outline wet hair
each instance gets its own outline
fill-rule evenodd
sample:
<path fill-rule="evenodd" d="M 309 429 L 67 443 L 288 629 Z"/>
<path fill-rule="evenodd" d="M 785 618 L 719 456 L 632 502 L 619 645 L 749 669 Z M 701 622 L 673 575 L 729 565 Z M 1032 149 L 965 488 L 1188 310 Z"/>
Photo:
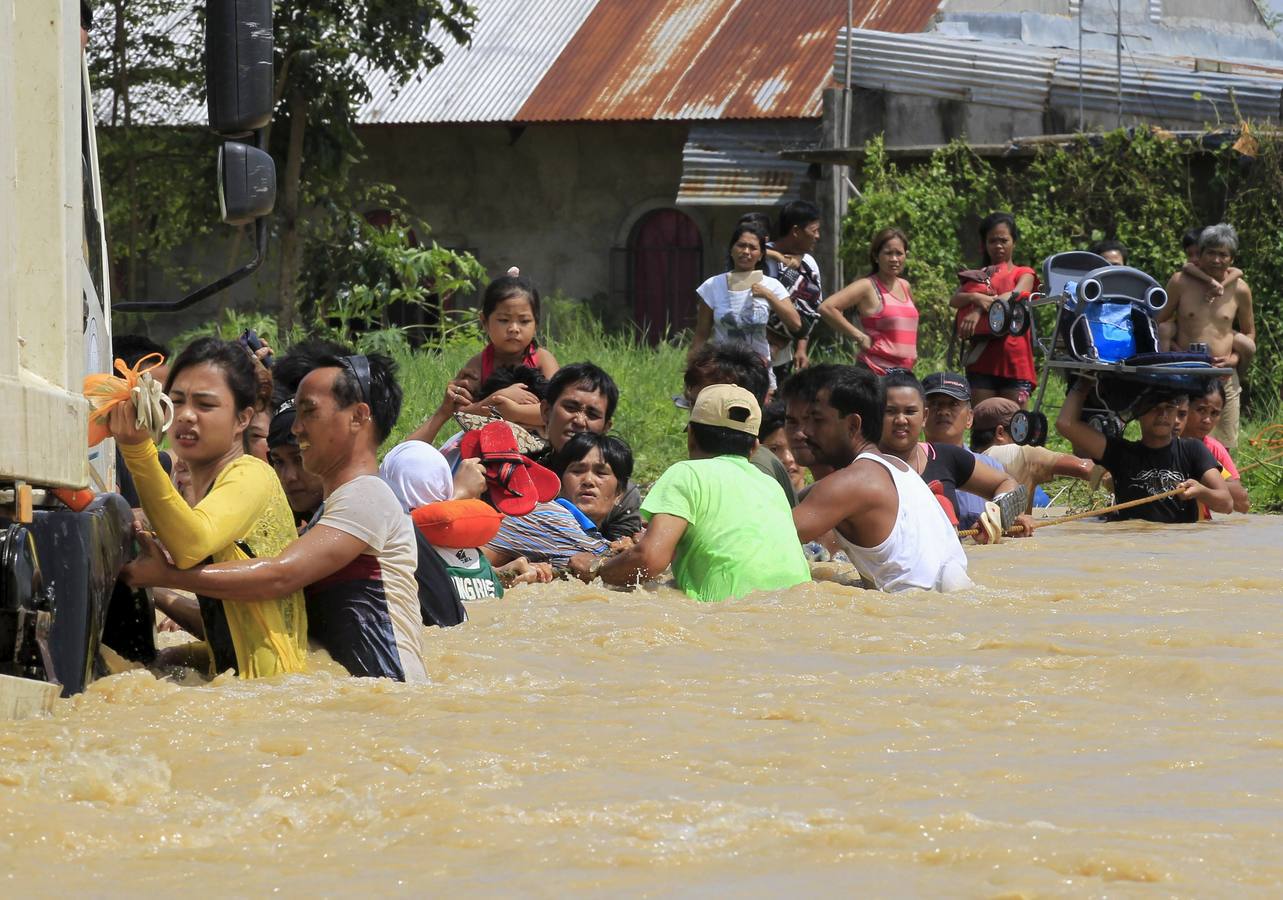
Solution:
<path fill-rule="evenodd" d="M 139 360 L 153 353 L 159 353 L 163 361 L 169 358 L 169 352 L 165 346 L 143 335 L 132 334 L 114 335 L 112 339 L 112 354 L 114 358 L 122 359 L 126 365 L 132 368 Z"/>
<path fill-rule="evenodd" d="M 370 372 L 369 395 L 369 404 L 378 444 L 382 444 L 391 432 L 400 413 L 403 397 L 402 389 L 396 378 L 397 365 L 390 357 L 380 354 L 366 354 Z M 339 371 L 332 384 L 332 394 L 339 408 L 346 408 L 364 400 L 361 386 L 355 375 L 339 356 L 324 356 L 317 360 L 317 368 L 336 367 Z"/>
<path fill-rule="evenodd" d="M 617 385 L 609 374 L 591 362 L 581 362 L 562 367 L 548 382 L 543 400 L 550 405 L 554 404 L 563 392 L 569 388 L 580 386 L 589 391 L 600 393 L 605 397 L 606 403 L 605 418 L 608 423 L 613 418 L 619 399 L 619 390 Z"/>
<path fill-rule="evenodd" d="M 1125 265 L 1128 255 L 1128 251 L 1125 245 L 1120 241 L 1113 239 L 1106 239 L 1095 242 L 1090 246 L 1090 252 L 1103 256 L 1105 252 L 1115 251 L 1121 254 Z"/>
<path fill-rule="evenodd" d="M 1182 237 L 1182 249 L 1187 252 L 1190 247 L 1197 246 L 1204 227 L 1193 227 L 1186 230 Z"/>
<path fill-rule="evenodd" d="M 314 337 L 296 343 L 284 354 L 277 358 L 272 371 L 274 382 L 273 406 L 277 408 L 288 400 L 294 397 L 303 378 L 318 366 L 318 360 L 327 357 L 339 357 L 352 355 L 353 349 L 333 341 Z"/>
<path fill-rule="evenodd" d="M 858 366 L 843 365 L 835 367 L 834 375 L 827 386 L 829 391 L 828 403 L 843 416 L 858 414 L 861 419 L 861 435 L 871 443 L 875 443 L 881 438 L 885 407 L 885 390 L 879 379 L 870 372 Z"/>
<path fill-rule="evenodd" d="M 1198 248 L 1200 253 L 1212 248 L 1227 248 L 1231 255 L 1238 252 L 1238 239 L 1236 231 L 1231 225 L 1224 223 L 1219 223 L 1206 227 L 1201 233 L 1198 240 Z"/>
<path fill-rule="evenodd" d="M 524 366 L 498 367 L 487 380 L 480 385 L 479 392 L 481 397 L 486 397 L 515 384 L 521 384 L 542 401 L 546 397 L 549 382 L 540 371 Z"/>
<path fill-rule="evenodd" d="M 272 391 L 272 378 L 270 373 L 256 361 L 251 352 L 238 342 L 230 342 L 211 337 L 204 337 L 196 340 L 183 349 L 171 363 L 168 377 L 163 390 L 169 393 L 177 376 L 186 369 L 201 364 L 213 365 L 222 371 L 233 398 L 236 413 L 248 408 L 258 411 L 266 409 L 270 402 Z"/>
<path fill-rule="evenodd" d="M 749 345 L 739 340 L 706 344 L 690 358 L 684 374 L 684 385 L 688 390 L 696 385 L 706 386 L 712 384 L 725 383 L 738 385 L 753 394 L 759 405 L 764 405 L 766 396 L 770 389 L 769 369 L 765 360 Z"/>
<path fill-rule="evenodd" d="M 780 212 L 778 235 L 782 238 L 790 235 L 794 227 L 804 227 L 821 219 L 821 212 L 815 204 L 802 200 L 797 200 L 786 204 Z"/>
<path fill-rule="evenodd" d="M 758 434 L 759 440 L 765 440 L 768 436 L 784 427 L 786 418 L 786 405 L 779 400 L 768 405 L 762 409 L 761 423 Z"/>
<path fill-rule="evenodd" d="M 1169 390 L 1151 389 L 1142 393 L 1135 401 L 1133 407 L 1134 416 L 1138 419 L 1151 411 L 1160 404 L 1167 403 L 1179 406 L 1182 401 L 1188 401 L 1188 394 Z"/>
<path fill-rule="evenodd" d="M 750 225 L 754 226 L 769 237 L 771 232 L 771 220 L 768 214 L 758 211 L 743 214 L 738 221 L 736 225 Z"/>
<path fill-rule="evenodd" d="M 796 399 L 805 402 L 814 402 L 820 391 L 831 384 L 841 366 L 834 364 L 819 364 L 800 370 L 795 370 L 780 386 L 778 392 L 786 401 Z"/>
<path fill-rule="evenodd" d="M 729 455 L 749 457 L 753 451 L 757 436 L 741 431 L 725 427 L 700 423 L 690 423 L 688 427 L 698 448 L 705 453 L 713 455 Z"/>
<path fill-rule="evenodd" d="M 741 222 L 732 229 L 730 241 L 728 243 L 728 256 L 733 253 L 734 247 L 743 234 L 753 234 L 758 240 L 761 254 L 755 268 L 763 269 L 766 257 L 766 245 L 768 240 L 766 232 L 762 229 L 752 224 Z"/>
<path fill-rule="evenodd" d="M 572 436 L 551 458 L 548 465 L 561 478 L 569 466 L 583 459 L 595 448 L 599 451 L 603 460 L 617 479 L 617 493 L 622 493 L 633 472 L 634 460 L 631 449 L 627 443 L 620 438 L 613 435 L 590 432 L 581 432 Z"/>
<path fill-rule="evenodd" d="M 870 275 L 876 275 L 878 271 L 878 257 L 882 248 L 892 239 L 899 239 L 907 252 L 908 246 L 908 238 L 901 229 L 894 227 L 889 227 L 881 230 L 875 235 L 870 244 L 869 258 L 871 265 Z"/>
<path fill-rule="evenodd" d="M 538 320 L 540 313 L 540 296 L 532 282 L 524 277 L 505 275 L 490 282 L 484 293 L 481 310 L 482 317 L 488 318 L 502 301 L 518 297 L 524 297 L 529 301 L 534 318 Z"/>
<path fill-rule="evenodd" d="M 1224 384 L 1218 379 L 1209 379 L 1207 389 L 1203 391 L 1194 391 L 1189 394 L 1189 398 L 1191 403 L 1198 401 L 1212 394 L 1217 394 L 1225 405 L 1227 401 Z"/>
<path fill-rule="evenodd" d="M 1013 243 L 1020 239 L 1020 234 L 1013 215 L 1007 212 L 992 212 L 981 221 L 978 231 L 980 237 L 982 253 L 982 266 L 993 265 L 987 249 L 987 237 L 999 225 L 1007 225 L 1011 234 Z"/>
<path fill-rule="evenodd" d="M 926 401 L 925 391 L 921 382 L 910 372 L 902 370 L 888 372 L 881 380 L 884 392 L 897 388 L 911 388 L 917 391 L 925 407 Z"/>

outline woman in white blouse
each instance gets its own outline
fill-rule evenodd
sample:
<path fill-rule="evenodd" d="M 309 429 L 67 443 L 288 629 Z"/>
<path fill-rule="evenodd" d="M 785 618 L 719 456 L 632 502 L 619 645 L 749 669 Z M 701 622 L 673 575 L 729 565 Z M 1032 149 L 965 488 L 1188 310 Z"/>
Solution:
<path fill-rule="evenodd" d="M 700 301 L 695 332 L 690 352 L 694 354 L 711 338 L 718 342 L 733 340 L 746 342 L 769 364 L 771 353 L 766 327 L 772 310 L 788 329 L 800 329 L 801 319 L 785 288 L 778 280 L 766 276 L 762 271 L 767 239 L 765 234 L 754 225 L 741 223 L 733 230 L 729 248 L 732 270 L 707 279 L 697 290 Z"/>

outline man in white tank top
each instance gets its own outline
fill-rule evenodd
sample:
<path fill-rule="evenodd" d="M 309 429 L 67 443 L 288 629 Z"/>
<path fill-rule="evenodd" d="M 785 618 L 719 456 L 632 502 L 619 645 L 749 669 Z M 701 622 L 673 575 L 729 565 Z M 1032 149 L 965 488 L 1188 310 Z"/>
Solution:
<path fill-rule="evenodd" d="M 853 366 L 839 366 L 814 398 L 789 397 L 789 416 L 801 420 L 809 448 L 816 460 L 835 468 L 834 472 L 816 483 L 793 513 L 799 539 L 805 543 L 834 528 L 841 545 L 862 575 L 878 589 L 890 592 L 915 589 L 950 591 L 973 586 L 967 574 L 967 559 L 950 521 L 928 487 L 906 463 L 879 453 L 876 445 L 882 429 L 884 400 L 878 380 L 871 373 Z"/>

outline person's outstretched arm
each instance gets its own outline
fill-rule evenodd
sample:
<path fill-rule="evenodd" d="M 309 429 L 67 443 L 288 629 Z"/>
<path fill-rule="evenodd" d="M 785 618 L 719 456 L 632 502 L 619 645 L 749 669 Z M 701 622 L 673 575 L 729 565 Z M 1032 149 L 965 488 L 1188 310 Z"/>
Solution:
<path fill-rule="evenodd" d="M 672 564 L 678 543 L 688 527 L 686 520 L 674 515 L 658 513 L 653 515 L 640 540 L 631 547 L 599 563 L 600 557 L 586 552 L 571 557 L 568 564 L 571 573 L 587 583 L 599 576 L 606 584 L 622 586 L 656 578 Z"/>
<path fill-rule="evenodd" d="M 289 546 L 277 557 L 226 562 L 180 569 L 169 564 L 154 539 L 144 533 L 137 536 L 144 553 L 124 568 L 123 575 L 132 587 L 167 587 L 230 601 L 255 601 L 286 596 L 339 571 L 368 547 L 358 538 L 332 527 L 318 524 Z"/>

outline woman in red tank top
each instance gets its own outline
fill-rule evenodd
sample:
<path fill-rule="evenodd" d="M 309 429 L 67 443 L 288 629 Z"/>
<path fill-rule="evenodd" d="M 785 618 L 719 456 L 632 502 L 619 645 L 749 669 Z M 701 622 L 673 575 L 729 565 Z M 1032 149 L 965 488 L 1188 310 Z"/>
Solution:
<path fill-rule="evenodd" d="M 856 361 L 879 376 L 893 369 L 911 370 L 917 359 L 916 345 L 919 314 L 913 301 L 909 282 L 902 277 L 908 246 L 907 237 L 898 228 L 885 228 L 876 235 L 870 245 L 871 272 L 825 299 L 818 311 L 834 330 L 851 338 L 860 347 Z M 861 317 L 859 328 L 848 317 L 848 311 L 853 311 Z"/>
<path fill-rule="evenodd" d="M 997 212 L 985 217 L 980 226 L 984 282 L 964 279 L 949 304 L 956 309 L 955 327 L 958 339 L 966 345 L 975 335 L 977 326 L 995 299 L 1036 291 L 1039 279 L 1033 269 L 1012 264 L 1012 256 L 1019 232 L 1011 213 Z M 1021 337 L 990 338 L 974 360 L 966 365 L 966 374 L 970 384 L 973 404 L 995 396 L 1011 399 L 1024 408 L 1037 382 L 1031 333 L 1027 332 Z"/>

